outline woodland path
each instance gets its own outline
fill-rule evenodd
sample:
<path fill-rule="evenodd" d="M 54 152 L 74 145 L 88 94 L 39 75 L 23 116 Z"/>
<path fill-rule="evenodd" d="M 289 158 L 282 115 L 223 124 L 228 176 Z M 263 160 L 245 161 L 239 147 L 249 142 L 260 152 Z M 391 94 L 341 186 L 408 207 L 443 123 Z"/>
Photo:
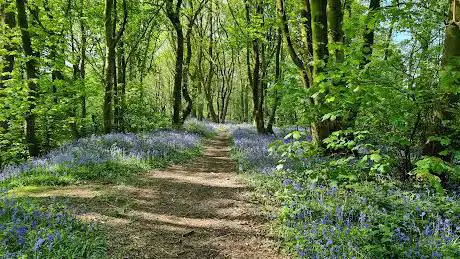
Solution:
<path fill-rule="evenodd" d="M 102 223 L 109 236 L 109 257 L 114 258 L 255 258 L 283 258 L 276 250 L 274 241 L 266 233 L 267 228 L 266 223 L 260 215 L 256 204 L 252 203 L 250 190 L 235 172 L 236 166 L 230 157 L 229 137 L 221 132 L 216 138 L 206 140 L 202 156 L 196 158 L 182 165 L 174 165 L 162 170 L 154 170 L 144 173 L 137 182 L 127 185 L 94 185 L 67 187 L 35 193 L 35 197 L 64 197 L 79 209 L 81 218 Z"/>

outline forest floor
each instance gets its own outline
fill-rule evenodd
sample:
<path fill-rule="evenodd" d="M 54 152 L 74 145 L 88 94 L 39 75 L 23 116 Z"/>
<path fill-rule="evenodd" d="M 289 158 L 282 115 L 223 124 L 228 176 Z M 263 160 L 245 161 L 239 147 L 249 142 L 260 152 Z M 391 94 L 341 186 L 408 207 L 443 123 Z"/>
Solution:
<path fill-rule="evenodd" d="M 251 190 L 236 172 L 236 164 L 230 157 L 229 136 L 222 131 L 216 138 L 205 140 L 203 155 L 181 165 L 173 165 L 166 169 L 154 170 L 141 174 L 135 182 L 123 185 L 91 184 L 55 188 L 43 188 L 27 190 L 23 195 L 40 199 L 46 198 L 50 200 L 63 199 L 75 209 L 80 218 L 101 224 L 108 234 L 109 257 L 124 258 L 285 258 L 276 250 L 276 243 L 267 232 L 267 223 L 261 215 L 259 206 L 251 201 Z"/>

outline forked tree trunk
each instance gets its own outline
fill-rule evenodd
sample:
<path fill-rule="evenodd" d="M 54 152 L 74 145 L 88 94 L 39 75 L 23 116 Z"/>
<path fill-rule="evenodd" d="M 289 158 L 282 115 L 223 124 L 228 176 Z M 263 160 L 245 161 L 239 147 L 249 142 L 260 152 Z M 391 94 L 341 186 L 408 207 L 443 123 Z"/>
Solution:
<path fill-rule="evenodd" d="M 116 21 L 115 17 L 117 16 L 116 11 L 116 0 L 105 0 L 105 38 L 106 42 L 105 67 L 105 92 L 103 110 L 104 129 L 104 133 L 110 133 L 113 129 L 113 118 L 114 112 L 113 108 L 114 90 L 117 86 L 116 72 L 116 47 L 124 32 L 127 21 L 127 7 L 126 0 L 123 0 L 123 22 L 120 30 L 116 33 Z"/>

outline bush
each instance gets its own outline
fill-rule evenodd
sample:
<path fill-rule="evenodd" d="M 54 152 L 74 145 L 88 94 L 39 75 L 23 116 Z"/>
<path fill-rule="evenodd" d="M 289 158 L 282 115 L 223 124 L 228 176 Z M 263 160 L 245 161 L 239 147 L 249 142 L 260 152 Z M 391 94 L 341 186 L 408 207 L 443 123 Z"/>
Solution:
<path fill-rule="evenodd" d="M 297 131 L 291 133 L 284 139 L 263 135 L 257 135 L 253 129 L 233 126 L 232 132 L 235 142 L 234 152 L 243 171 L 258 171 L 262 174 L 251 174 L 252 181 L 258 192 L 257 197 L 265 199 L 264 204 L 275 204 L 278 210 L 273 210 L 270 218 L 275 219 L 277 233 L 289 254 L 301 258 L 460 258 L 460 197 L 454 193 L 442 192 L 425 182 L 402 182 L 387 172 L 394 161 L 381 149 L 365 142 L 367 133 L 346 131 L 335 133 L 326 142 L 329 148 L 335 151 L 331 154 L 313 146 L 305 134 Z M 424 160 L 428 162 L 418 164 L 418 174 L 423 170 L 432 174 L 440 173 L 446 165 Z M 275 142 L 268 148 L 270 140 Z M 273 154 L 269 157 L 269 148 Z M 259 165 L 258 158 L 263 161 Z"/>

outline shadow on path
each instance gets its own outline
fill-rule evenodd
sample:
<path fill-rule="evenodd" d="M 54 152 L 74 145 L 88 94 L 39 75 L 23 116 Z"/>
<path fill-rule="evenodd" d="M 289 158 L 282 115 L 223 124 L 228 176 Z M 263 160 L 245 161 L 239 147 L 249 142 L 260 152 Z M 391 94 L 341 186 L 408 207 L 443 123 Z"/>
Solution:
<path fill-rule="evenodd" d="M 101 223 L 107 230 L 109 242 L 109 256 L 113 258 L 285 258 L 277 253 L 274 242 L 265 232 L 266 228 L 264 220 L 259 216 L 256 205 L 250 202 L 250 191 L 235 172 L 235 163 L 230 158 L 230 150 L 227 136 L 222 132 L 216 139 L 206 141 L 203 155 L 183 165 L 175 165 L 163 170 L 153 170 L 141 175 L 139 180 L 129 185 L 95 185 L 73 186 L 37 192 L 27 195 L 39 198 L 67 199 L 82 219 Z"/>

